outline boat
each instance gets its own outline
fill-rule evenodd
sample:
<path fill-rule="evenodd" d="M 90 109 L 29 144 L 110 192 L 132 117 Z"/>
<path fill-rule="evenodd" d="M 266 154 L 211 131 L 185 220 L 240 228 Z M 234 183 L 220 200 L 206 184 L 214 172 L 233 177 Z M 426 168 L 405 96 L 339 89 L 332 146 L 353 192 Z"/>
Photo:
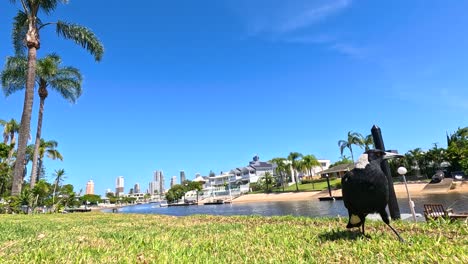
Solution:
<path fill-rule="evenodd" d="M 164 200 L 160 202 L 160 207 L 168 207 L 168 205 L 167 201 Z"/>

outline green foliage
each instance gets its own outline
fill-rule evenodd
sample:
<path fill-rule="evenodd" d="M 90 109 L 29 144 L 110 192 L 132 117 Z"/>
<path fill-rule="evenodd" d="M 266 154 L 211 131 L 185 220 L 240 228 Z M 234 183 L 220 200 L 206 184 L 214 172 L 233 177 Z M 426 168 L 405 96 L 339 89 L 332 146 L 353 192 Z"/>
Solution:
<path fill-rule="evenodd" d="M 187 190 L 184 185 L 176 184 L 166 193 L 166 200 L 170 202 L 174 202 L 180 200 L 184 195 Z"/>
<path fill-rule="evenodd" d="M 93 205 L 97 205 L 97 204 L 102 202 L 101 199 L 102 198 L 98 195 L 92 194 L 87 194 L 82 196 L 78 199 L 80 200 L 82 204 L 88 204 L 88 203 Z"/>
<path fill-rule="evenodd" d="M 460 128 L 452 135 L 448 138 L 448 146 L 446 156 L 448 161 L 450 162 L 452 171 L 464 171 L 465 174 L 468 175 L 468 127 Z"/>
<path fill-rule="evenodd" d="M 180 200 L 183 196 L 184 197 L 185 193 L 192 190 L 196 190 L 201 191 L 202 189 L 202 183 L 193 181 L 187 180 L 182 183 L 183 184 L 178 184 L 174 185 L 171 189 L 169 189 L 165 196 L 167 201 L 171 202 L 175 202 Z"/>
<path fill-rule="evenodd" d="M 340 160 L 335 162 L 336 163 L 332 163 L 329 167 L 330 168 L 334 167 L 338 165 L 345 164 L 353 164 L 353 161 L 347 157 L 343 155 L 342 155 Z"/>
<path fill-rule="evenodd" d="M 347 218 L 322 218 L 285 216 L 279 217 L 239 216 L 230 217 L 222 216 L 195 216 L 179 217 L 156 215 L 111 214 L 95 213 L 75 214 L 44 214 L 28 216 L 22 215 L 0 215 L 0 244 L 2 248 L 0 255 L 0 262 L 5 264 L 14 263 L 409 263 L 467 263 L 468 228 L 462 221 L 452 223 L 439 221 L 414 223 L 410 222 L 396 221 L 391 223 L 409 243 L 400 243 L 388 227 L 380 221 L 366 221 L 367 237 L 360 235 L 357 229 L 349 230 L 345 229 Z"/>
<path fill-rule="evenodd" d="M 276 182 L 276 180 L 270 172 L 266 172 L 264 176 L 259 179 L 255 186 L 252 186 L 252 183 L 251 186 L 252 190 L 254 189 L 258 190 L 262 190 L 268 193 L 271 192 Z"/>

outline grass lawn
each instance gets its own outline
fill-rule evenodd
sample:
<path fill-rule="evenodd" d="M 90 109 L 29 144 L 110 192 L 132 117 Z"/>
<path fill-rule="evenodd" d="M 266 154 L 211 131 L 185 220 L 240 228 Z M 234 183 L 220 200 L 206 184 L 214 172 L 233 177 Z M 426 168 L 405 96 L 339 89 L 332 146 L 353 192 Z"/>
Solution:
<path fill-rule="evenodd" d="M 381 222 L 368 221 L 366 228 L 369 237 L 363 237 L 355 231 L 347 231 L 345 227 L 347 218 L 330 218 L 238 216 L 234 217 L 212 216 L 199 216 L 177 217 L 153 215 L 109 214 L 89 213 L 30 215 L 0 215 L 0 263 L 353 263 L 468 263 L 468 224 L 463 222 L 449 223 L 445 222 L 415 223 L 397 221 L 392 224 L 409 243 L 400 243 L 390 229 Z"/>

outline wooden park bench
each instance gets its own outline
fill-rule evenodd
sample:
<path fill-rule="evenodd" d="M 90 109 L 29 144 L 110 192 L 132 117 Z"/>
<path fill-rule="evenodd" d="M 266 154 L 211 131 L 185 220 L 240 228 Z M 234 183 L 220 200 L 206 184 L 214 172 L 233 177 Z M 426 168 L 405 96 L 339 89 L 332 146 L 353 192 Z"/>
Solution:
<path fill-rule="evenodd" d="M 454 213 L 452 209 L 450 209 L 446 210 L 442 204 L 424 204 L 424 214 L 426 221 L 430 220 L 434 220 L 439 218 L 443 218 L 452 220 L 459 219 L 468 219 L 468 213 Z"/>

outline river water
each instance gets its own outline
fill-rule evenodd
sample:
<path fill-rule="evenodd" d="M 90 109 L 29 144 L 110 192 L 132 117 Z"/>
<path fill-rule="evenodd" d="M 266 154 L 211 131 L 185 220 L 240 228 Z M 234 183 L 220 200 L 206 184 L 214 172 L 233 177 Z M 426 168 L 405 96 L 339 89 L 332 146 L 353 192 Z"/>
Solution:
<path fill-rule="evenodd" d="M 118 209 L 118 213 L 155 214 L 159 214 L 177 216 L 184 216 L 197 214 L 220 215 L 250 215 L 277 216 L 286 215 L 316 217 L 334 217 L 338 216 L 347 217 L 347 211 L 342 201 L 321 201 L 314 199 L 315 200 L 292 201 L 270 202 L 258 202 L 233 204 L 211 205 L 201 205 L 161 207 L 156 203 L 135 205 L 123 207 Z M 445 208 L 453 208 L 454 212 L 468 212 L 468 194 L 463 194 L 452 193 L 450 194 L 434 194 L 412 197 L 412 199 L 415 204 L 415 209 L 416 213 L 423 214 L 423 204 L 434 203 L 438 203 L 443 204 Z M 398 202 L 401 214 L 410 214 L 408 198 L 399 198 Z"/>

